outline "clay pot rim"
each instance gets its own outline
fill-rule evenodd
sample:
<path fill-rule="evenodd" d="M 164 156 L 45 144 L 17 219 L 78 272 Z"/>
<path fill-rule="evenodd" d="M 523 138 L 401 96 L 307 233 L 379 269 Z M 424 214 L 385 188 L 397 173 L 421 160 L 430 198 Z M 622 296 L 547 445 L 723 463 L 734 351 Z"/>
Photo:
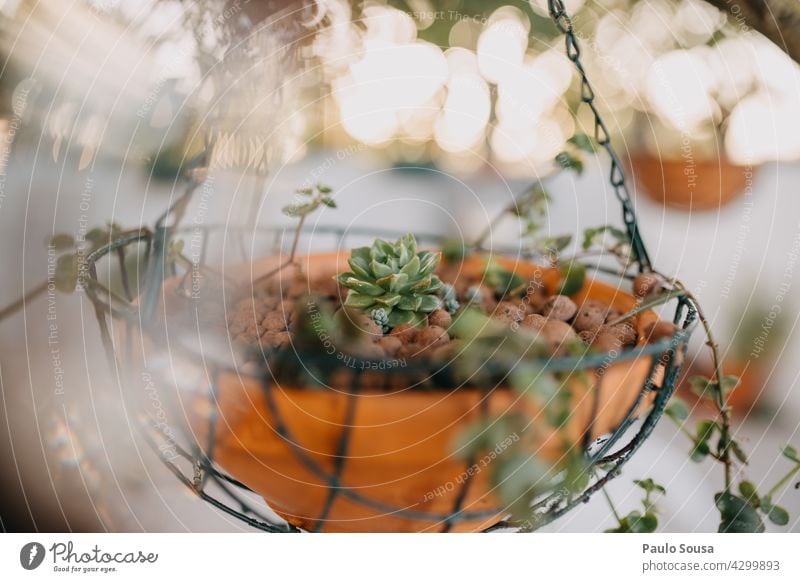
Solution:
<path fill-rule="evenodd" d="M 679 162 L 682 166 L 686 164 L 686 160 L 679 156 L 673 158 L 671 155 L 654 153 L 646 150 L 638 150 L 629 156 L 632 162 L 642 161 L 645 162 L 657 162 L 666 165 L 672 165 Z M 712 166 L 744 169 L 751 168 L 753 171 L 762 164 L 739 164 L 734 162 L 727 156 L 723 154 L 709 157 L 700 157 L 693 160 L 694 165 Z"/>

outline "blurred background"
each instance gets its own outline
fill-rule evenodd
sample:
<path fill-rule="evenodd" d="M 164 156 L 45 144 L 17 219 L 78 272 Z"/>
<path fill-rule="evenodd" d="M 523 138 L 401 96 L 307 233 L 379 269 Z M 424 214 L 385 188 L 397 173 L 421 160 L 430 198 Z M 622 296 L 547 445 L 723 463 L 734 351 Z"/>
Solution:
<path fill-rule="evenodd" d="M 0 310 L 48 278 L 53 261 L 45 241 L 56 232 L 80 238 L 111 220 L 127 228 L 151 224 L 182 191 L 179 175 L 208 144 L 213 144 L 207 185 L 184 217 L 188 224 L 285 225 L 280 212 L 296 188 L 321 182 L 334 188 L 340 210 L 314 215 L 318 224 L 356 225 L 473 237 L 530 182 L 542 179 L 553 198 L 549 228 L 554 234 L 622 221 L 602 156 L 587 158 L 581 173 L 560 174 L 554 159 L 574 133 L 593 133 L 593 123 L 560 35 L 548 17 L 546 1 L 409 0 L 385 2 L 229 0 L 0 0 L 0 217 L 1 247 Z M 748 25 L 702 0 L 570 0 L 566 3 L 581 42 L 582 58 L 633 191 L 643 237 L 659 270 L 679 276 L 702 301 L 725 353 L 725 368 L 745 378 L 734 394 L 737 432 L 752 453 L 747 475 L 754 483 L 770 484 L 786 471 L 777 453 L 786 442 L 800 442 L 800 403 L 795 270 L 800 254 L 800 68 L 784 51 Z M 66 295 L 48 290 L 0 325 L 0 405 L 6 430 L 0 431 L 0 528 L 8 530 L 215 531 L 245 528 L 189 495 L 139 442 L 103 356 L 91 305 L 81 292 Z M 646 475 L 667 486 L 662 523 L 665 531 L 714 531 L 718 522 L 711 498 L 722 482 L 716 466 L 688 461 L 689 442 L 664 421 L 609 491 L 623 509 L 639 502 L 630 480 Z M 598 531 L 612 524 L 601 498 L 550 525 L 548 531 Z M 781 501 L 794 517 L 788 529 L 799 530 L 800 492 L 790 486 Z M 699 340 L 690 363 L 694 372 L 708 371 Z M 494 233 L 495 241 L 514 240 L 519 231 L 512 223 Z M 227 256 L 225 246 L 212 250 L 221 261 Z M 260 252 L 254 239 L 245 241 L 253 254 Z"/>

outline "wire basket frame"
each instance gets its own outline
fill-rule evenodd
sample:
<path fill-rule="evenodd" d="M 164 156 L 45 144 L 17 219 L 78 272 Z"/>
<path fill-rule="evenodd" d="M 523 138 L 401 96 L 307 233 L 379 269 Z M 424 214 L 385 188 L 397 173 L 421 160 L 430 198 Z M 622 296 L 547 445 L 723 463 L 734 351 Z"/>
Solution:
<path fill-rule="evenodd" d="M 167 260 L 172 241 L 188 233 L 178 225 L 166 225 L 174 210 L 188 202 L 189 193 L 169 210 L 152 231 L 147 229 L 125 233 L 87 257 L 88 276 L 97 279 L 97 263 L 102 259 L 118 260 L 123 269 L 129 251 L 143 247 L 146 267 L 143 284 L 134 291 L 125 279 L 122 305 L 87 289 L 87 296 L 94 302 L 109 360 L 124 380 L 132 361 L 130 353 L 120 353 L 120 342 L 114 341 L 114 322 L 120 321 L 129 340 L 136 330 L 156 350 L 169 350 L 170 358 L 203 373 L 210 404 L 204 441 L 200 443 L 186 426 L 177 427 L 182 437 L 157 431 L 146 418 L 141 425 L 145 440 L 159 453 L 167 446 L 176 454 L 170 458 L 160 453 L 159 458 L 177 478 L 203 500 L 252 527 L 267 532 L 292 532 L 300 529 L 254 506 L 248 487 L 227 473 L 215 459 L 215 432 L 220 413 L 217 398 L 220 377 L 227 373 L 244 374 L 229 363 L 207 361 L 203 355 L 185 346 L 172 344 L 154 326 L 165 280 L 172 276 L 189 277 L 189 269 L 209 269 L 206 259 L 211 237 L 222 234 L 231 248 L 239 249 L 242 263 L 252 261 L 254 245 L 245 245 L 247 236 L 263 236 L 266 248 L 280 246 L 283 230 L 276 228 L 257 231 L 205 226 L 190 228 L 192 236 L 201 236 L 201 250 L 197 262 L 179 271 L 175 262 Z M 688 339 L 697 321 L 697 307 L 687 295 L 676 294 L 673 321 L 679 328 L 671 337 L 648 345 L 622 351 L 610 360 L 605 354 L 555 358 L 541 364 L 547 372 L 572 372 L 635 359 L 649 362 L 647 379 L 619 425 L 608 434 L 592 442 L 590 430 L 585 430 L 581 448 L 593 476 L 584 490 L 577 493 L 556 485 L 534 501 L 530 514 L 517 521 L 502 521 L 488 530 L 512 526 L 521 531 L 533 531 L 552 521 L 589 498 L 615 476 L 652 433 L 674 391 L 687 348 Z M 321 527 L 339 496 L 378 511 L 441 524 L 441 531 L 448 531 L 456 523 L 494 517 L 498 511 L 472 511 L 462 507 L 471 479 L 464 479 L 451 512 L 434 513 L 393 506 L 349 488 L 341 479 L 353 425 L 346 420 L 337 441 L 333 467 L 323 467 L 302 448 L 275 404 L 276 384 L 270 374 L 258 374 L 252 377 L 260 382 L 278 434 L 291 446 L 294 457 L 327 486 L 327 496 L 316 522 Z M 610 182 L 621 205 L 632 254 L 642 271 L 651 270 L 650 260 L 640 234 L 623 171 L 610 142 L 610 136 L 594 104 L 594 92 L 581 63 L 579 43 L 561 0 L 548 0 L 551 16 L 566 39 L 566 53 L 580 75 L 582 101 L 590 107 L 595 119 L 595 141 L 611 156 Z M 452 378 L 430 363 L 413 363 L 402 372 L 411 385 L 419 378 L 429 379 L 426 389 L 453 390 Z M 362 235 L 391 237 L 394 233 L 316 227 L 314 235 L 329 234 L 338 249 L 347 245 L 347 237 Z M 346 415 L 353 415 L 356 399 L 364 384 L 362 371 L 352 370 Z M 299 355 L 325 372 L 325 361 L 313 352 Z M 279 353 L 271 354 L 276 369 L 292 367 Z M 638 419 L 637 412 L 646 399 L 653 399 L 648 414 Z M 418 235 L 421 241 L 436 245 L 442 242 L 437 236 Z M 594 405 L 588 427 L 593 425 L 598 409 Z M 497 376 L 504 377 L 509 370 L 495 369 Z M 599 398 L 600 383 L 594 393 L 595 404 Z M 616 273 L 617 278 L 631 276 L 625 273 Z"/>
<path fill-rule="evenodd" d="M 124 309 L 106 302 L 99 296 L 92 297 L 110 317 L 101 317 L 100 324 L 110 358 L 123 383 L 140 364 L 118 349 L 129 344 L 136 334 L 143 334 L 153 353 L 170 352 L 170 365 L 202 371 L 211 408 L 207 416 L 206 439 L 200 443 L 189 427 L 180 422 L 168 436 L 145 418 L 141 429 L 145 439 L 158 454 L 167 448 L 177 454 L 171 458 L 159 454 L 159 458 L 182 483 L 211 505 L 255 528 L 269 532 L 300 531 L 295 527 L 256 508 L 248 498 L 249 489 L 219 466 L 215 459 L 215 436 L 220 414 L 216 392 L 221 375 L 234 373 L 240 376 L 248 374 L 230 364 L 209 361 L 204 355 L 179 342 L 172 342 L 142 319 L 143 307 L 138 305 L 135 291 L 125 284 L 125 294 L 130 304 Z M 586 431 L 581 446 L 594 476 L 585 490 L 577 494 L 556 486 L 534 504 L 527 519 L 503 522 L 502 526 L 518 528 L 523 531 L 534 530 L 556 519 L 591 496 L 615 476 L 651 434 L 674 390 L 687 347 L 687 340 L 696 322 L 696 308 L 688 298 L 678 296 L 673 320 L 680 328 L 673 336 L 652 344 L 623 351 L 611 360 L 606 354 L 554 358 L 542 364 L 546 372 L 573 372 L 635 359 L 646 359 L 649 363 L 648 379 L 616 429 L 593 442 Z M 323 378 L 336 369 L 317 353 L 290 354 L 284 351 L 271 354 L 271 374 L 256 373 L 252 378 L 260 382 L 269 411 L 275 420 L 274 429 L 291 448 L 296 460 L 328 486 L 328 496 L 317 522 L 322 527 L 333 504 L 339 496 L 377 511 L 441 525 L 441 531 L 448 531 L 455 523 L 490 518 L 498 511 L 469 511 L 461 507 L 470 479 L 465 479 L 455 505 L 449 513 L 434 513 L 392 506 L 351 489 L 341 482 L 342 469 L 346 460 L 352 424 L 345 419 L 332 469 L 323 467 L 306 452 L 281 415 L 274 398 L 280 387 L 273 378 L 283 370 L 292 370 L 293 358 L 300 357 L 305 364 L 316 365 Z M 123 263 L 131 246 L 143 244 L 149 249 L 155 248 L 153 241 L 158 235 L 146 230 L 124 235 L 87 257 L 90 277 L 97 277 L 97 264 L 103 257 Z M 231 249 L 238 249 L 243 264 L 252 260 L 245 237 L 254 237 L 254 232 L 209 226 L 189 229 L 171 229 L 170 236 L 178 237 L 202 233 L 204 249 L 213 236 L 223 236 Z M 445 370 L 426 362 L 411 362 L 402 372 L 409 386 L 425 380 L 425 390 L 453 390 L 454 380 Z M 327 235 L 337 248 L 348 245 L 348 236 L 362 236 L 370 232 L 316 227 L 314 235 Z M 351 379 L 347 415 L 351 416 L 363 382 L 363 372 L 354 368 Z M 282 228 L 261 229 L 256 235 L 266 244 L 275 244 L 281 240 Z M 122 322 L 128 342 L 113 341 L 115 321 Z M 640 405 L 652 397 L 652 406 L 645 418 L 636 418 Z M 434 245 L 442 242 L 437 236 L 420 235 L 421 242 Z M 190 272 L 171 267 L 165 276 L 181 277 Z M 490 372 L 501 378 L 509 372 L 500 368 L 492 370 L 490 361 Z M 592 394 L 596 402 L 603 387 L 600 383 Z M 588 426 L 593 425 L 597 411 L 595 405 Z M 175 290 L 176 296 L 192 302 L 185 294 Z M 394 233 L 371 232 L 373 236 L 390 236 Z M 174 417 L 179 418 L 185 413 L 174 408 Z M 228 500 L 211 493 L 211 486 Z M 657 370 L 662 371 L 660 383 L 655 380 Z M 464 466 L 469 467 L 475 461 L 467 459 Z M 193 268 L 207 268 L 202 262 Z"/>

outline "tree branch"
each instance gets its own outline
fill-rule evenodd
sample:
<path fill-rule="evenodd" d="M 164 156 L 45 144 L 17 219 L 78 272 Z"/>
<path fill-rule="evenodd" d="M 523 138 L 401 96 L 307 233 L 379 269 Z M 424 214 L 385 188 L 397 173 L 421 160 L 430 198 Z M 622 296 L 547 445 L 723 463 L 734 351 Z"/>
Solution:
<path fill-rule="evenodd" d="M 769 39 L 795 61 L 800 63 L 800 4 L 795 0 L 705 0 L 710 4 L 727 14 L 732 21 L 739 24 L 743 27 L 748 27 L 759 32 Z"/>

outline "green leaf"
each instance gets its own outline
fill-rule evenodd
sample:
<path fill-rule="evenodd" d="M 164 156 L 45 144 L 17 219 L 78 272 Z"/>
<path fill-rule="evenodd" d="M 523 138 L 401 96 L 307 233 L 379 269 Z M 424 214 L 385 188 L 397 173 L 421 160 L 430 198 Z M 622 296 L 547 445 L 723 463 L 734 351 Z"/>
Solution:
<path fill-rule="evenodd" d="M 341 285 L 343 285 L 345 280 L 356 277 L 355 273 L 349 272 L 345 272 L 343 273 L 338 274 L 333 278 Z"/>
<path fill-rule="evenodd" d="M 354 291 L 348 293 L 344 306 L 365 309 L 371 307 L 375 304 L 375 297 L 364 295 Z"/>
<path fill-rule="evenodd" d="M 441 258 L 441 254 L 427 251 L 418 255 L 420 262 L 419 276 L 429 276 L 433 273 L 440 262 Z"/>
<path fill-rule="evenodd" d="M 362 259 L 355 257 L 351 257 L 348 261 L 355 277 L 362 280 L 372 283 L 375 283 L 375 278 L 369 264 L 365 264 Z"/>
<path fill-rule="evenodd" d="M 681 424 L 688 419 L 690 411 L 685 401 L 678 397 L 673 396 L 665 409 L 664 413 L 679 424 Z"/>
<path fill-rule="evenodd" d="M 584 133 L 578 133 L 569 138 L 568 142 L 570 143 L 580 150 L 589 153 L 593 153 L 596 151 L 595 146 L 593 140 L 589 136 Z"/>
<path fill-rule="evenodd" d="M 697 423 L 696 430 L 696 442 L 708 442 L 719 427 L 718 422 L 711 420 L 702 420 Z"/>
<path fill-rule="evenodd" d="M 412 233 L 407 233 L 401 237 L 399 243 L 406 247 L 410 256 L 413 256 L 417 254 L 417 245 L 415 237 Z"/>
<path fill-rule="evenodd" d="M 437 292 L 442 286 L 442 281 L 436 276 L 432 276 L 430 284 L 423 292 L 425 294 L 432 294 Z"/>
<path fill-rule="evenodd" d="M 370 264 L 371 270 L 374 276 L 379 279 L 390 276 L 392 273 L 392 269 L 388 265 L 379 262 L 373 259 Z"/>
<path fill-rule="evenodd" d="M 558 388 L 557 392 L 545 408 L 545 418 L 552 428 L 561 429 L 569 422 L 572 412 L 570 407 L 571 395 L 571 391 L 566 383 L 562 383 Z"/>
<path fill-rule="evenodd" d="M 389 327 L 395 327 L 404 323 L 409 324 L 414 320 L 414 311 L 398 310 L 394 310 L 389 316 Z"/>
<path fill-rule="evenodd" d="M 578 174 L 582 174 L 584 167 L 583 161 L 579 158 L 566 151 L 562 151 L 556 156 L 555 161 L 562 169 L 573 170 Z"/>
<path fill-rule="evenodd" d="M 521 363 L 511 369 L 511 386 L 518 392 L 527 396 L 533 397 L 540 402 L 545 404 L 551 401 L 558 391 L 559 385 L 552 376 L 552 373 L 545 372 L 537 365 Z"/>
<path fill-rule="evenodd" d="M 442 254 L 446 261 L 451 262 L 460 262 L 468 253 L 468 249 L 462 240 L 450 239 L 443 242 L 441 246 Z"/>
<path fill-rule="evenodd" d="M 652 478 L 648 478 L 641 480 L 634 480 L 634 483 L 648 493 L 658 492 L 656 493 L 666 494 L 666 489 L 662 486 L 654 482 Z"/>
<path fill-rule="evenodd" d="M 602 235 L 608 235 L 614 240 L 616 244 L 628 244 L 629 240 L 626 232 L 612 225 L 604 225 L 585 229 L 581 248 L 585 251 L 600 243 Z"/>
<path fill-rule="evenodd" d="M 323 204 L 331 208 L 337 208 L 337 204 L 336 203 L 332 198 L 328 197 L 322 197 L 320 200 Z"/>
<path fill-rule="evenodd" d="M 710 448 L 707 443 L 696 443 L 690 452 L 690 459 L 695 462 L 701 462 L 710 452 Z"/>
<path fill-rule="evenodd" d="M 593 246 L 595 238 L 599 232 L 599 228 L 588 228 L 584 230 L 583 240 L 581 246 L 583 251 L 587 251 Z"/>
<path fill-rule="evenodd" d="M 327 194 L 328 194 L 332 192 L 332 188 L 329 187 L 321 184 L 317 184 L 317 189 L 320 193 Z"/>
<path fill-rule="evenodd" d="M 414 256 L 402 267 L 401 272 L 407 275 L 411 279 L 416 278 L 420 271 L 421 262 L 418 256 Z"/>
<path fill-rule="evenodd" d="M 421 295 L 415 295 L 413 296 L 403 296 L 397 305 L 398 309 L 410 311 L 414 311 L 419 310 L 423 299 Z"/>
<path fill-rule="evenodd" d="M 382 286 L 388 286 L 391 291 L 399 293 L 406 293 L 412 286 L 409 281 L 409 277 L 404 273 L 400 272 L 381 279 L 377 282 Z"/>
<path fill-rule="evenodd" d="M 58 251 L 62 251 L 71 248 L 75 246 L 75 240 L 71 235 L 67 234 L 56 234 L 49 238 L 48 245 Z"/>
<path fill-rule="evenodd" d="M 563 295 L 571 295 L 581 290 L 584 284 L 586 276 L 586 266 L 576 261 L 571 262 L 560 266 L 560 270 L 562 279 L 559 293 Z"/>
<path fill-rule="evenodd" d="M 397 251 L 399 264 L 404 268 L 412 258 L 412 257 L 418 261 L 418 257 L 416 255 L 412 255 L 406 245 L 401 244 L 397 247 Z"/>
<path fill-rule="evenodd" d="M 77 286 L 79 271 L 79 258 L 77 254 L 70 253 L 62 255 L 57 259 L 54 275 L 53 283 L 58 290 L 64 293 L 70 293 L 74 292 Z"/>
<path fill-rule="evenodd" d="M 653 512 L 646 512 L 643 516 L 636 511 L 632 511 L 626 518 L 631 533 L 653 533 L 657 528 L 658 524 L 658 520 L 656 516 Z"/>
<path fill-rule="evenodd" d="M 739 490 L 743 498 L 751 505 L 755 508 L 759 508 L 760 502 L 757 490 L 755 486 L 752 482 L 744 480 L 740 482 L 739 486 Z"/>
<path fill-rule="evenodd" d="M 719 533 L 762 533 L 765 529 L 764 524 L 754 507 L 742 498 L 726 492 L 715 494 L 715 503 L 720 513 L 721 521 L 718 530 Z"/>
<path fill-rule="evenodd" d="M 489 262 L 484 270 L 483 274 L 486 285 L 493 287 L 499 292 L 504 295 L 525 285 L 526 281 L 514 272 L 503 267 L 493 262 Z"/>
<path fill-rule="evenodd" d="M 548 237 L 544 237 L 537 240 L 533 246 L 536 251 L 543 255 L 550 256 L 557 256 L 572 242 L 572 235 L 562 235 L 564 236 Z"/>
<path fill-rule="evenodd" d="M 719 427 L 715 421 L 707 420 L 703 420 L 697 423 L 695 438 L 695 443 L 693 448 L 690 453 L 690 457 L 693 461 L 698 462 L 702 461 L 710 452 L 708 442 Z"/>
<path fill-rule="evenodd" d="M 729 443 L 730 449 L 738 460 L 745 465 L 748 464 L 748 459 L 746 454 L 737 441 L 733 440 Z"/>
<path fill-rule="evenodd" d="M 787 511 L 782 507 L 778 506 L 772 506 L 768 513 L 768 517 L 771 522 L 775 524 L 780 526 L 784 526 L 788 524 L 789 520 L 789 515 Z"/>
<path fill-rule="evenodd" d="M 339 282 L 346 287 L 354 290 L 362 294 L 377 297 L 384 294 L 384 290 L 381 286 L 353 277 L 351 277 Z"/>
<path fill-rule="evenodd" d="M 425 295 L 421 297 L 421 302 L 417 310 L 424 312 L 430 312 L 434 311 L 439 308 L 441 303 L 439 298 L 434 295 Z"/>
<path fill-rule="evenodd" d="M 759 504 L 761 508 L 765 513 L 769 513 L 773 507 L 771 497 L 772 496 L 766 495 L 761 498 Z"/>
<path fill-rule="evenodd" d="M 518 516 L 528 515 L 530 511 L 530 504 L 537 495 L 548 487 L 550 481 L 549 476 L 549 465 L 540 461 L 526 452 L 518 452 L 513 449 L 502 453 L 493 461 L 497 466 L 492 475 L 493 481 L 501 498 L 513 515 Z"/>
<path fill-rule="evenodd" d="M 375 298 L 375 304 L 390 308 L 397 306 L 404 298 L 399 294 L 389 292 L 379 297 Z"/>
<path fill-rule="evenodd" d="M 303 204 L 292 204 L 285 206 L 282 210 L 285 215 L 293 218 L 308 215 L 319 207 L 320 201 L 318 200 L 314 200 Z"/>
<path fill-rule="evenodd" d="M 712 387 L 713 383 L 706 377 L 697 375 L 699 376 L 690 377 L 688 381 L 693 392 L 699 396 L 706 398 L 713 398 Z"/>
<path fill-rule="evenodd" d="M 372 252 L 380 257 L 396 257 L 395 248 L 393 245 L 381 239 L 376 239 L 373 243 L 372 248 Z"/>
<path fill-rule="evenodd" d="M 433 282 L 432 278 L 429 277 L 422 279 L 415 282 L 410 286 L 410 290 L 416 292 L 421 293 L 431 286 Z"/>
<path fill-rule="evenodd" d="M 740 381 L 739 377 L 734 375 L 724 375 L 720 384 L 722 391 L 723 395 L 726 396 L 733 390 L 734 390 Z"/>
<path fill-rule="evenodd" d="M 800 463 L 800 455 L 795 447 L 791 445 L 786 445 L 781 452 L 783 456 L 797 463 Z"/>

